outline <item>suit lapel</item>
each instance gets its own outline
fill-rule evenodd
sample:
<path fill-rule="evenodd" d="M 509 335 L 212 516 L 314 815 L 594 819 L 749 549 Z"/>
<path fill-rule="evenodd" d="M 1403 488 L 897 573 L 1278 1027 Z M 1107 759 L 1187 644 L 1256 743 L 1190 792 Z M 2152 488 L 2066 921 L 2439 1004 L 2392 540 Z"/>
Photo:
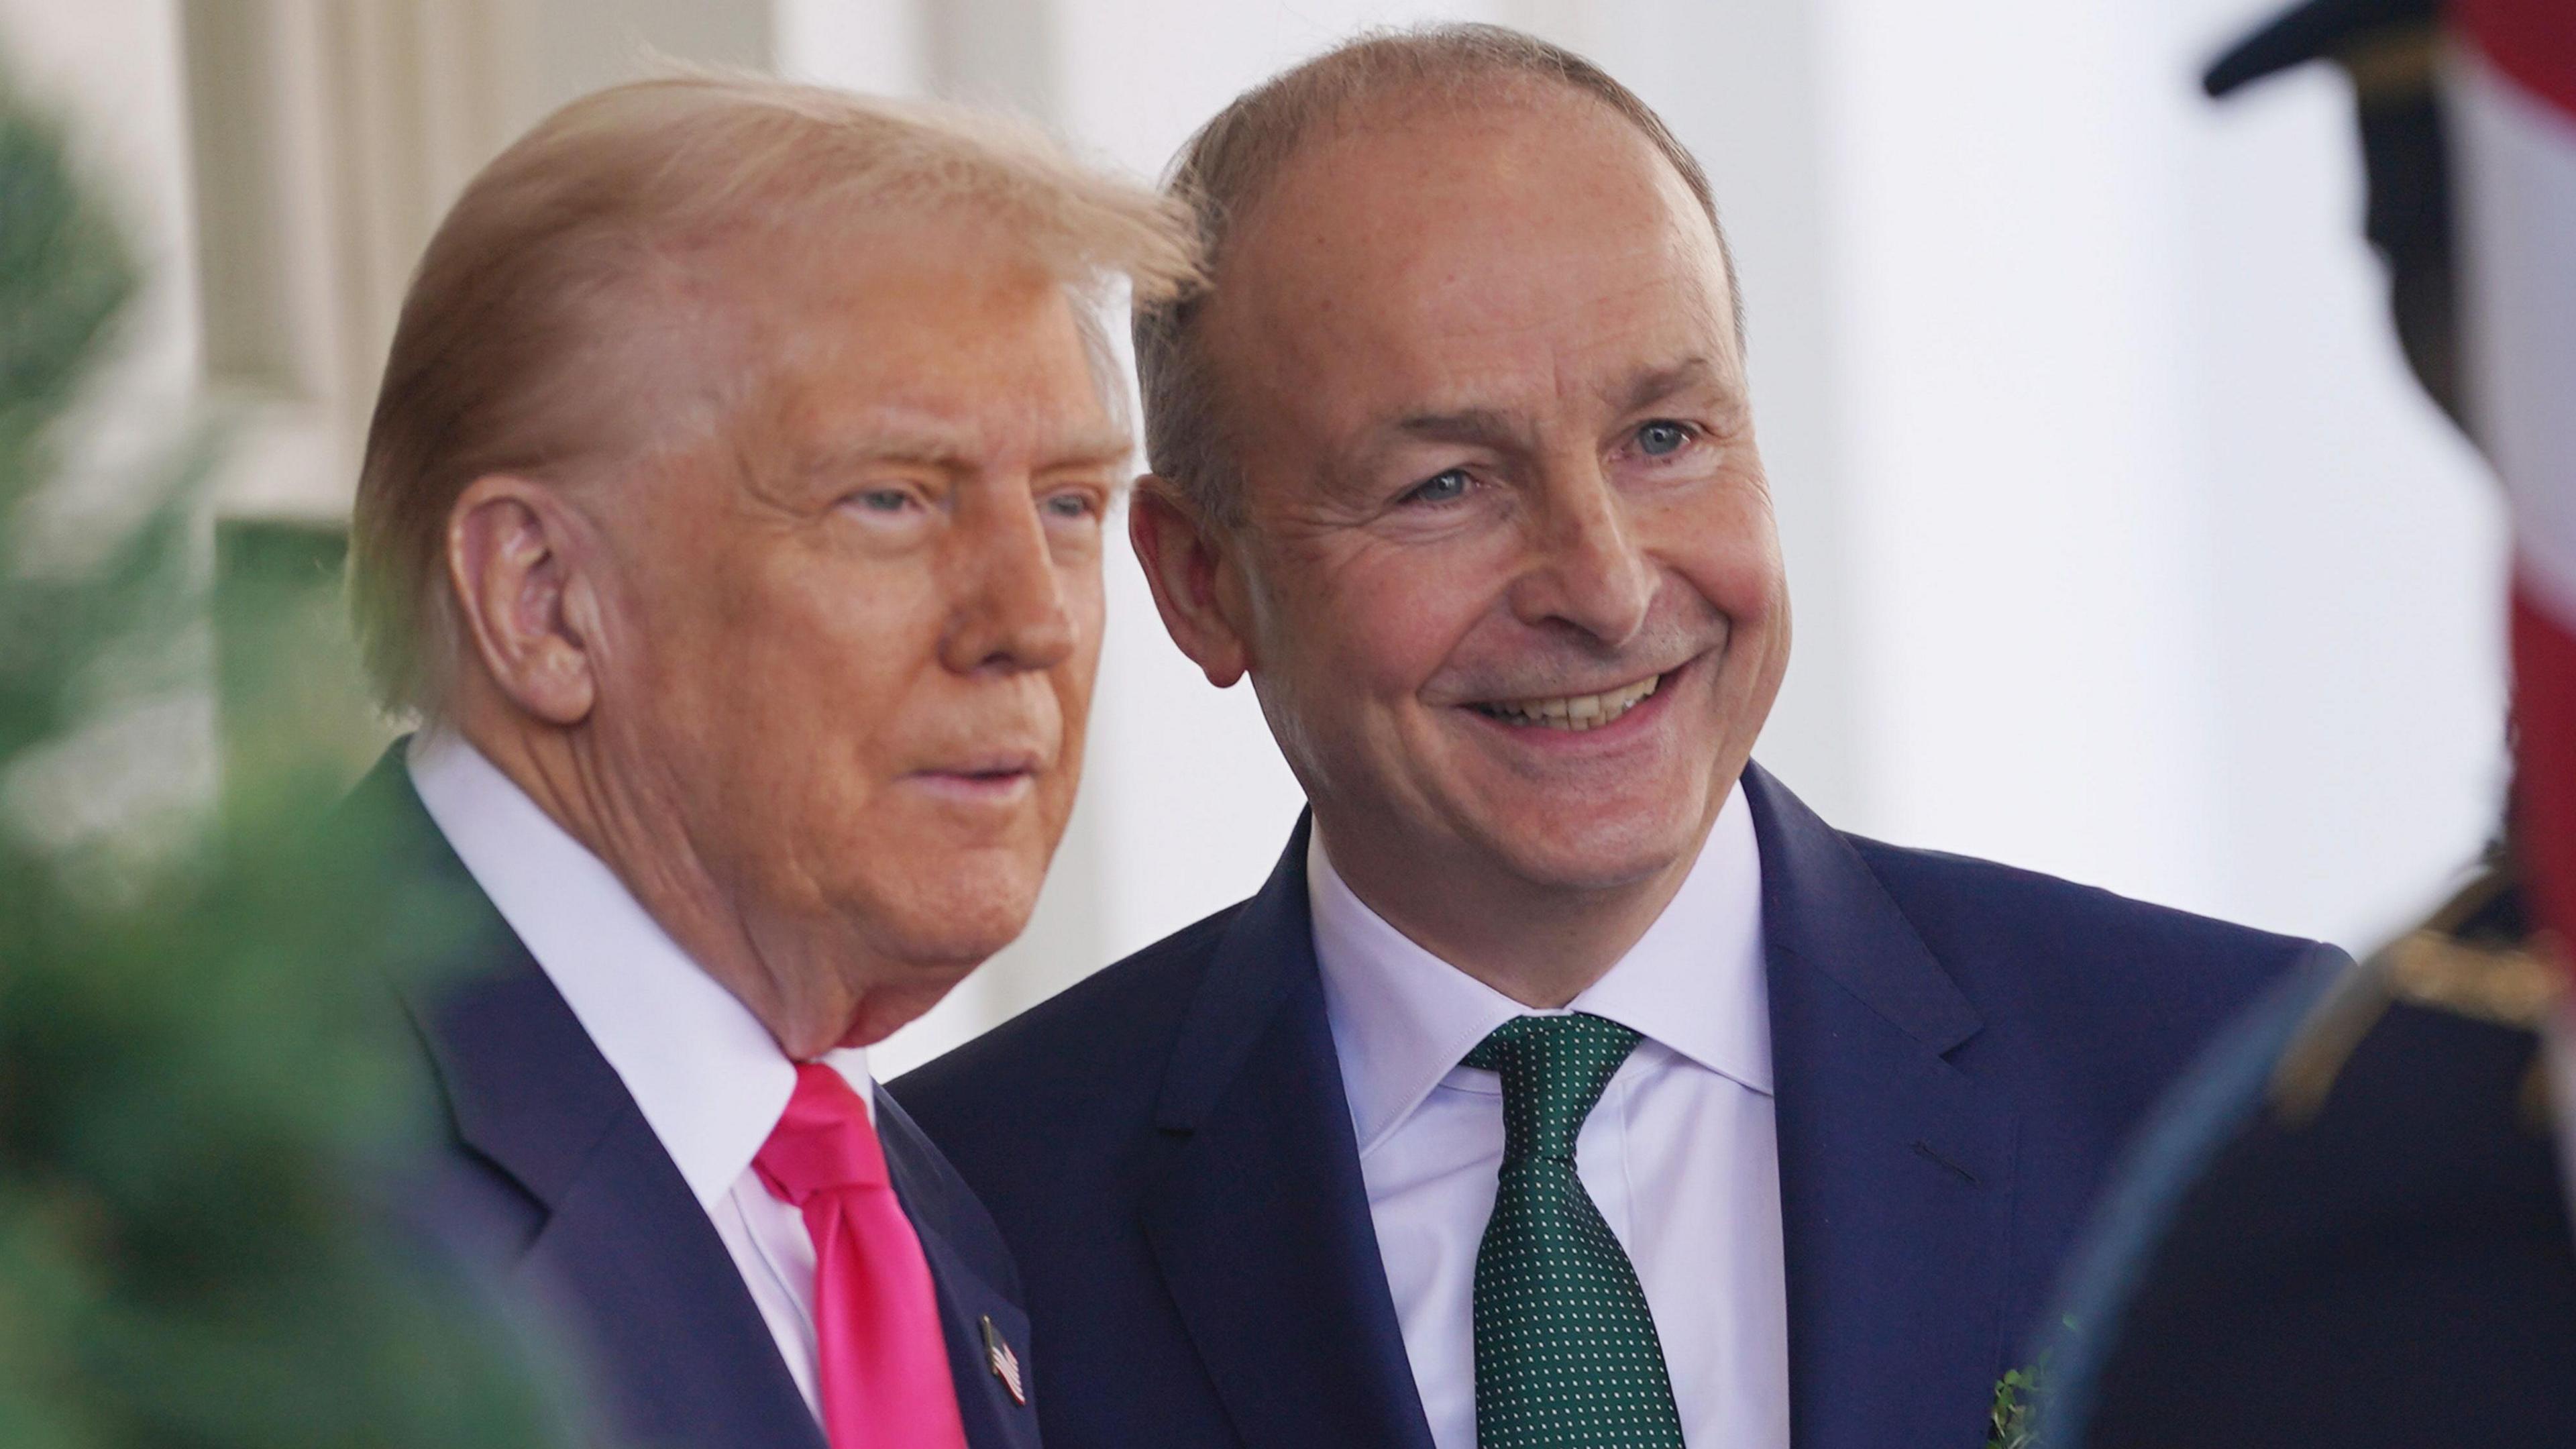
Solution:
<path fill-rule="evenodd" d="M 1975 1446 L 2005 1343 L 2002 1306 L 2016 1133 L 2010 1110 L 1945 1060 L 1982 1022 L 1851 846 L 1757 767 L 1745 779 L 1762 853 L 1788 1299 L 1793 1442 L 1801 1449 L 1872 1449 L 1890 1443 Z M 1340 1442 L 1430 1447 L 1378 1253 L 1311 947 L 1301 825 L 1277 871 L 1225 932 L 1184 1025 L 1157 1111 L 1169 1158 L 1145 1204 L 1145 1229 L 1171 1292 L 1240 1435 L 1254 1449 Z"/>
<path fill-rule="evenodd" d="M 1180 1034 L 1156 1113 L 1164 1159 L 1143 1206 L 1143 1226 L 1162 1273 L 1217 1393 L 1249 1449 L 1304 1449 L 1321 1443 L 1432 1449 L 1380 1258 L 1312 948 L 1304 870 L 1308 827 L 1302 821 L 1270 882 L 1239 913 L 1219 943 Z"/>
<path fill-rule="evenodd" d="M 396 965 L 396 986 L 425 1042 L 469 1171 L 497 1177 L 535 1205 L 538 1225 L 525 1243 L 506 1244 L 514 1277 L 527 1281 L 557 1318 L 575 1327 L 593 1383 L 606 1394 L 615 1427 L 627 1442 L 749 1445 L 761 1449 L 822 1449 L 824 1441 L 715 1228 L 618 1079 L 538 965 L 479 891 L 412 793 L 396 748 L 351 798 L 396 851 L 398 888 L 435 894 L 446 918 L 437 958 Z"/>
<path fill-rule="evenodd" d="M 555 1196 L 548 1220 L 518 1271 L 539 1293 L 576 1303 L 629 1443 L 760 1445 L 764 1449 L 823 1449 L 824 1438 L 730 1256 L 705 1213 L 638 1112 L 612 1127 L 574 1182 Z"/>
<path fill-rule="evenodd" d="M 935 1147 L 886 1092 L 875 1093 L 890 1179 L 920 1240 L 934 1280 L 953 1379 L 968 1443 L 974 1449 L 1039 1449 L 1037 1418 L 1028 1400 L 1035 1391 L 1033 1368 L 1024 1358 L 1030 1338 L 1027 1316 L 1013 1297 L 977 1270 L 948 1234 L 937 1206 L 941 1196 L 929 1157 Z M 1008 1370 L 1020 1376 L 1015 1394 L 984 1335 L 987 1322 L 1008 1358 Z"/>
<path fill-rule="evenodd" d="M 1800 1449 L 1869 1449 L 1890 1444 L 1973 1447 L 1979 1442 L 2007 1331 L 2001 1313 L 2016 1130 L 2009 1110 L 1943 1058 L 1980 1029 L 1981 1021 L 1850 844 L 1756 766 L 1744 776 L 1761 847 L 1788 1300 L 1792 1442 Z"/>

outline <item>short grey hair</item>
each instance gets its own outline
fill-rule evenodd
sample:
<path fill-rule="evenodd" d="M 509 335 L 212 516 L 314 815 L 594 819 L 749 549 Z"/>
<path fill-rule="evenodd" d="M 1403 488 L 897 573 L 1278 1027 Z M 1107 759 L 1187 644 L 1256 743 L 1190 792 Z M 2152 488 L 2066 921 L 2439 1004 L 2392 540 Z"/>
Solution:
<path fill-rule="evenodd" d="M 1253 208 L 1314 130 L 1372 101 L 1408 94 L 1465 98 L 1471 85 L 1503 77 L 1558 86 L 1599 101 L 1642 133 L 1678 174 L 1716 231 L 1740 341 L 1744 331 L 1743 304 L 1734 263 L 1704 169 L 1649 105 L 1594 63 L 1571 51 L 1520 31 L 1488 24 L 1444 24 L 1361 36 L 1288 70 L 1237 98 L 1195 133 L 1175 159 L 1165 183 L 1166 193 L 1187 207 L 1197 227 L 1203 269 L 1214 278 L 1233 224 Z M 1227 451 L 1216 380 L 1198 321 L 1208 292 L 1199 288 L 1138 300 L 1133 313 L 1134 350 L 1141 388 L 1148 466 L 1210 520 L 1238 524 L 1243 518 L 1242 467 Z"/>

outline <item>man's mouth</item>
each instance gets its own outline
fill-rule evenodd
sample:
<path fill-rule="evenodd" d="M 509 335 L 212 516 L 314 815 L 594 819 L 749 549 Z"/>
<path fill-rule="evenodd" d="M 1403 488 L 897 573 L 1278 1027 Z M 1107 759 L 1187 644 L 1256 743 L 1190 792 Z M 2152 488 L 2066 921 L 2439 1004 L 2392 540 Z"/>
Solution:
<path fill-rule="evenodd" d="M 1034 752 L 998 751 L 990 754 L 961 758 L 915 771 L 910 778 L 943 794 L 962 799 L 996 799 L 1016 796 L 1019 789 L 1035 782 L 1042 762 Z"/>
<path fill-rule="evenodd" d="M 1504 723 L 1577 732 L 1593 730 L 1614 722 L 1654 694 L 1669 675 L 1659 674 L 1594 694 L 1484 702 L 1469 706 L 1479 712 Z"/>

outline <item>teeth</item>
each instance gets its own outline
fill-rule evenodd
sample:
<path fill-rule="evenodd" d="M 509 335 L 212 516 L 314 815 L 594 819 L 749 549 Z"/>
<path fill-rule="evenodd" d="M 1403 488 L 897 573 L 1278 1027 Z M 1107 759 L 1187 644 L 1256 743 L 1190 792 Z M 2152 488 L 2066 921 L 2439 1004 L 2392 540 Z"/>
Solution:
<path fill-rule="evenodd" d="M 1479 706 L 1486 714 L 1514 724 L 1531 724 L 1578 732 L 1598 728 L 1615 721 L 1656 691 L 1662 678 L 1659 674 L 1618 689 L 1592 695 L 1502 702 Z"/>

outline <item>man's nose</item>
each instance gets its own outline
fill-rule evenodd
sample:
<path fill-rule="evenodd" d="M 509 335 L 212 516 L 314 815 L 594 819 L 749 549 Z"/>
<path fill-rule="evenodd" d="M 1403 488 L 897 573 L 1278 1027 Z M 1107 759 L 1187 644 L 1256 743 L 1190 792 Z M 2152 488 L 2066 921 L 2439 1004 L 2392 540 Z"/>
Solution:
<path fill-rule="evenodd" d="M 1036 500 L 1023 485 L 962 509 L 950 569 L 956 584 L 950 626 L 942 648 L 943 663 L 954 672 L 1046 670 L 1066 660 L 1076 647 L 1076 623 Z"/>
<path fill-rule="evenodd" d="M 1530 515 L 1530 562 L 1511 593 L 1514 614 L 1525 624 L 1567 623 L 1609 646 L 1624 645 L 1645 625 L 1656 588 L 1656 569 L 1637 544 L 1625 502 L 1597 464 L 1588 463 L 1549 480 Z"/>

